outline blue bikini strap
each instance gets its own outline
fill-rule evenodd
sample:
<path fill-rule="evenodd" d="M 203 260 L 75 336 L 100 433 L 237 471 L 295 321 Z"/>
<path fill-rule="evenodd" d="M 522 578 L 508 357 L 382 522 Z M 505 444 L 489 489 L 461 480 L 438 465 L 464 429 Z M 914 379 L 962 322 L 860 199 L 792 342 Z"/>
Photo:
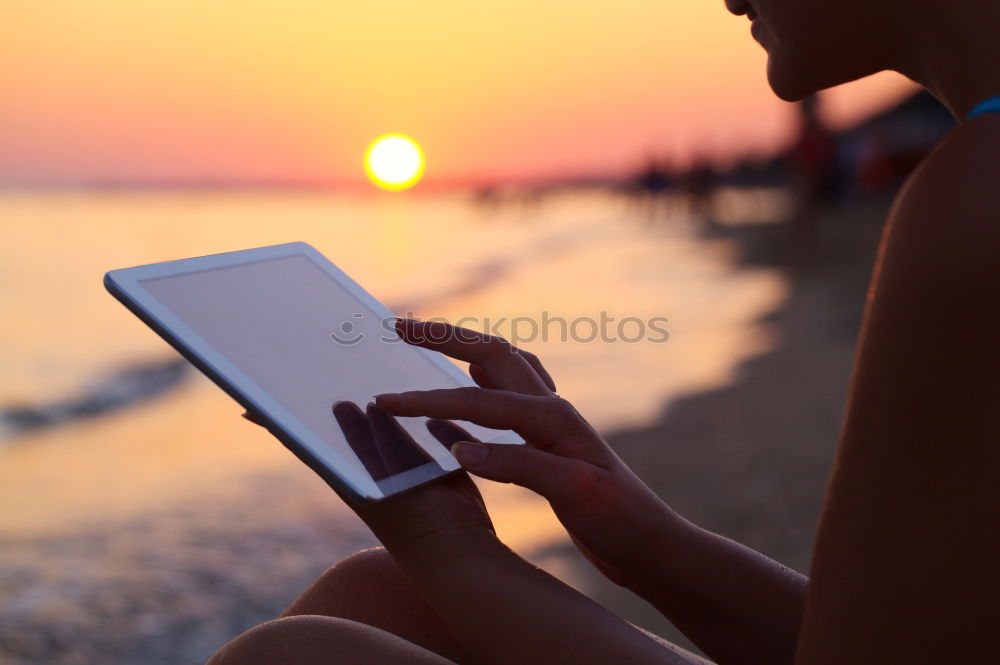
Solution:
<path fill-rule="evenodd" d="M 1000 95 L 998 95 L 987 99 L 975 106 L 965 119 L 969 120 L 978 116 L 990 113 L 1000 113 Z"/>

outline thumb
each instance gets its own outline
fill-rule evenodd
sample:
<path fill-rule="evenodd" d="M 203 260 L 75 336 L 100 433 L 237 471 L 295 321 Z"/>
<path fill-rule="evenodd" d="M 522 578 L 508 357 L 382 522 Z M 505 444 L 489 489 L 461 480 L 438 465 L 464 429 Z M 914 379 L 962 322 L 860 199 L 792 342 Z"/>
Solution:
<path fill-rule="evenodd" d="M 454 444 L 450 450 L 464 469 L 480 477 L 499 482 L 512 483 L 529 489 L 552 501 L 559 501 L 571 498 L 577 488 L 585 486 L 587 480 L 591 475 L 592 466 L 579 460 L 560 456 L 526 445 L 460 442 Z"/>

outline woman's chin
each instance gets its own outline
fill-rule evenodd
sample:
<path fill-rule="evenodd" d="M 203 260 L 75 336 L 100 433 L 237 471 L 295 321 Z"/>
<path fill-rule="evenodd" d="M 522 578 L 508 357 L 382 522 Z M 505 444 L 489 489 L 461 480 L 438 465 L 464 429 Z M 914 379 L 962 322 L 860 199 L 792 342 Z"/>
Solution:
<path fill-rule="evenodd" d="M 769 85 L 774 93 L 781 99 L 788 102 L 798 102 L 817 92 L 821 87 L 814 84 L 784 66 L 782 62 L 773 56 L 769 56 L 767 72 Z"/>
<path fill-rule="evenodd" d="M 872 67 L 863 59 L 842 58 L 838 60 L 801 54 L 791 57 L 784 54 L 768 52 L 767 76 L 770 87 L 779 98 L 788 102 L 798 102 L 818 92 L 860 79 L 881 72 L 885 67 Z"/>

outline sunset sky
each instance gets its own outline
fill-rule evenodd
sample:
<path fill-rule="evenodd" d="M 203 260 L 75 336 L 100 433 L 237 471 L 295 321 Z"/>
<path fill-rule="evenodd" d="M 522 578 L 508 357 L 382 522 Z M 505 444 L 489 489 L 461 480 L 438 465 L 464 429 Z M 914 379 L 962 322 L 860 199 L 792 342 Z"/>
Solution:
<path fill-rule="evenodd" d="M 750 39 L 748 21 L 727 14 L 721 0 L 578 2 L 556 0 L 378 2 L 154 0 L 5 0 L 0 7 L 0 185 L 282 180 L 350 184 L 363 181 L 362 155 L 369 140 L 388 132 L 403 132 L 420 141 L 427 155 L 427 184 L 622 173 L 653 152 L 684 161 L 696 155 L 724 156 L 772 148 L 789 134 L 791 109 L 774 98 L 765 84 L 763 51 Z M 836 123 L 848 122 L 900 95 L 907 86 L 898 76 L 886 75 L 832 92 L 827 108 Z"/>

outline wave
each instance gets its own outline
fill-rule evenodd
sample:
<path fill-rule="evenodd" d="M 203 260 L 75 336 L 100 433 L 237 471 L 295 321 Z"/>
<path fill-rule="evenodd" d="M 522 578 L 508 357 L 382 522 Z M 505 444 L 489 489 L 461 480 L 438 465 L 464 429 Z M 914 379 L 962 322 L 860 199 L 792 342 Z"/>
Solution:
<path fill-rule="evenodd" d="M 0 407 L 0 436 L 12 437 L 104 414 L 142 403 L 179 387 L 188 377 L 191 367 L 184 358 L 171 358 L 166 360 L 147 361 L 134 363 L 97 378 L 84 387 L 80 394 L 37 404 L 10 404 Z"/>

